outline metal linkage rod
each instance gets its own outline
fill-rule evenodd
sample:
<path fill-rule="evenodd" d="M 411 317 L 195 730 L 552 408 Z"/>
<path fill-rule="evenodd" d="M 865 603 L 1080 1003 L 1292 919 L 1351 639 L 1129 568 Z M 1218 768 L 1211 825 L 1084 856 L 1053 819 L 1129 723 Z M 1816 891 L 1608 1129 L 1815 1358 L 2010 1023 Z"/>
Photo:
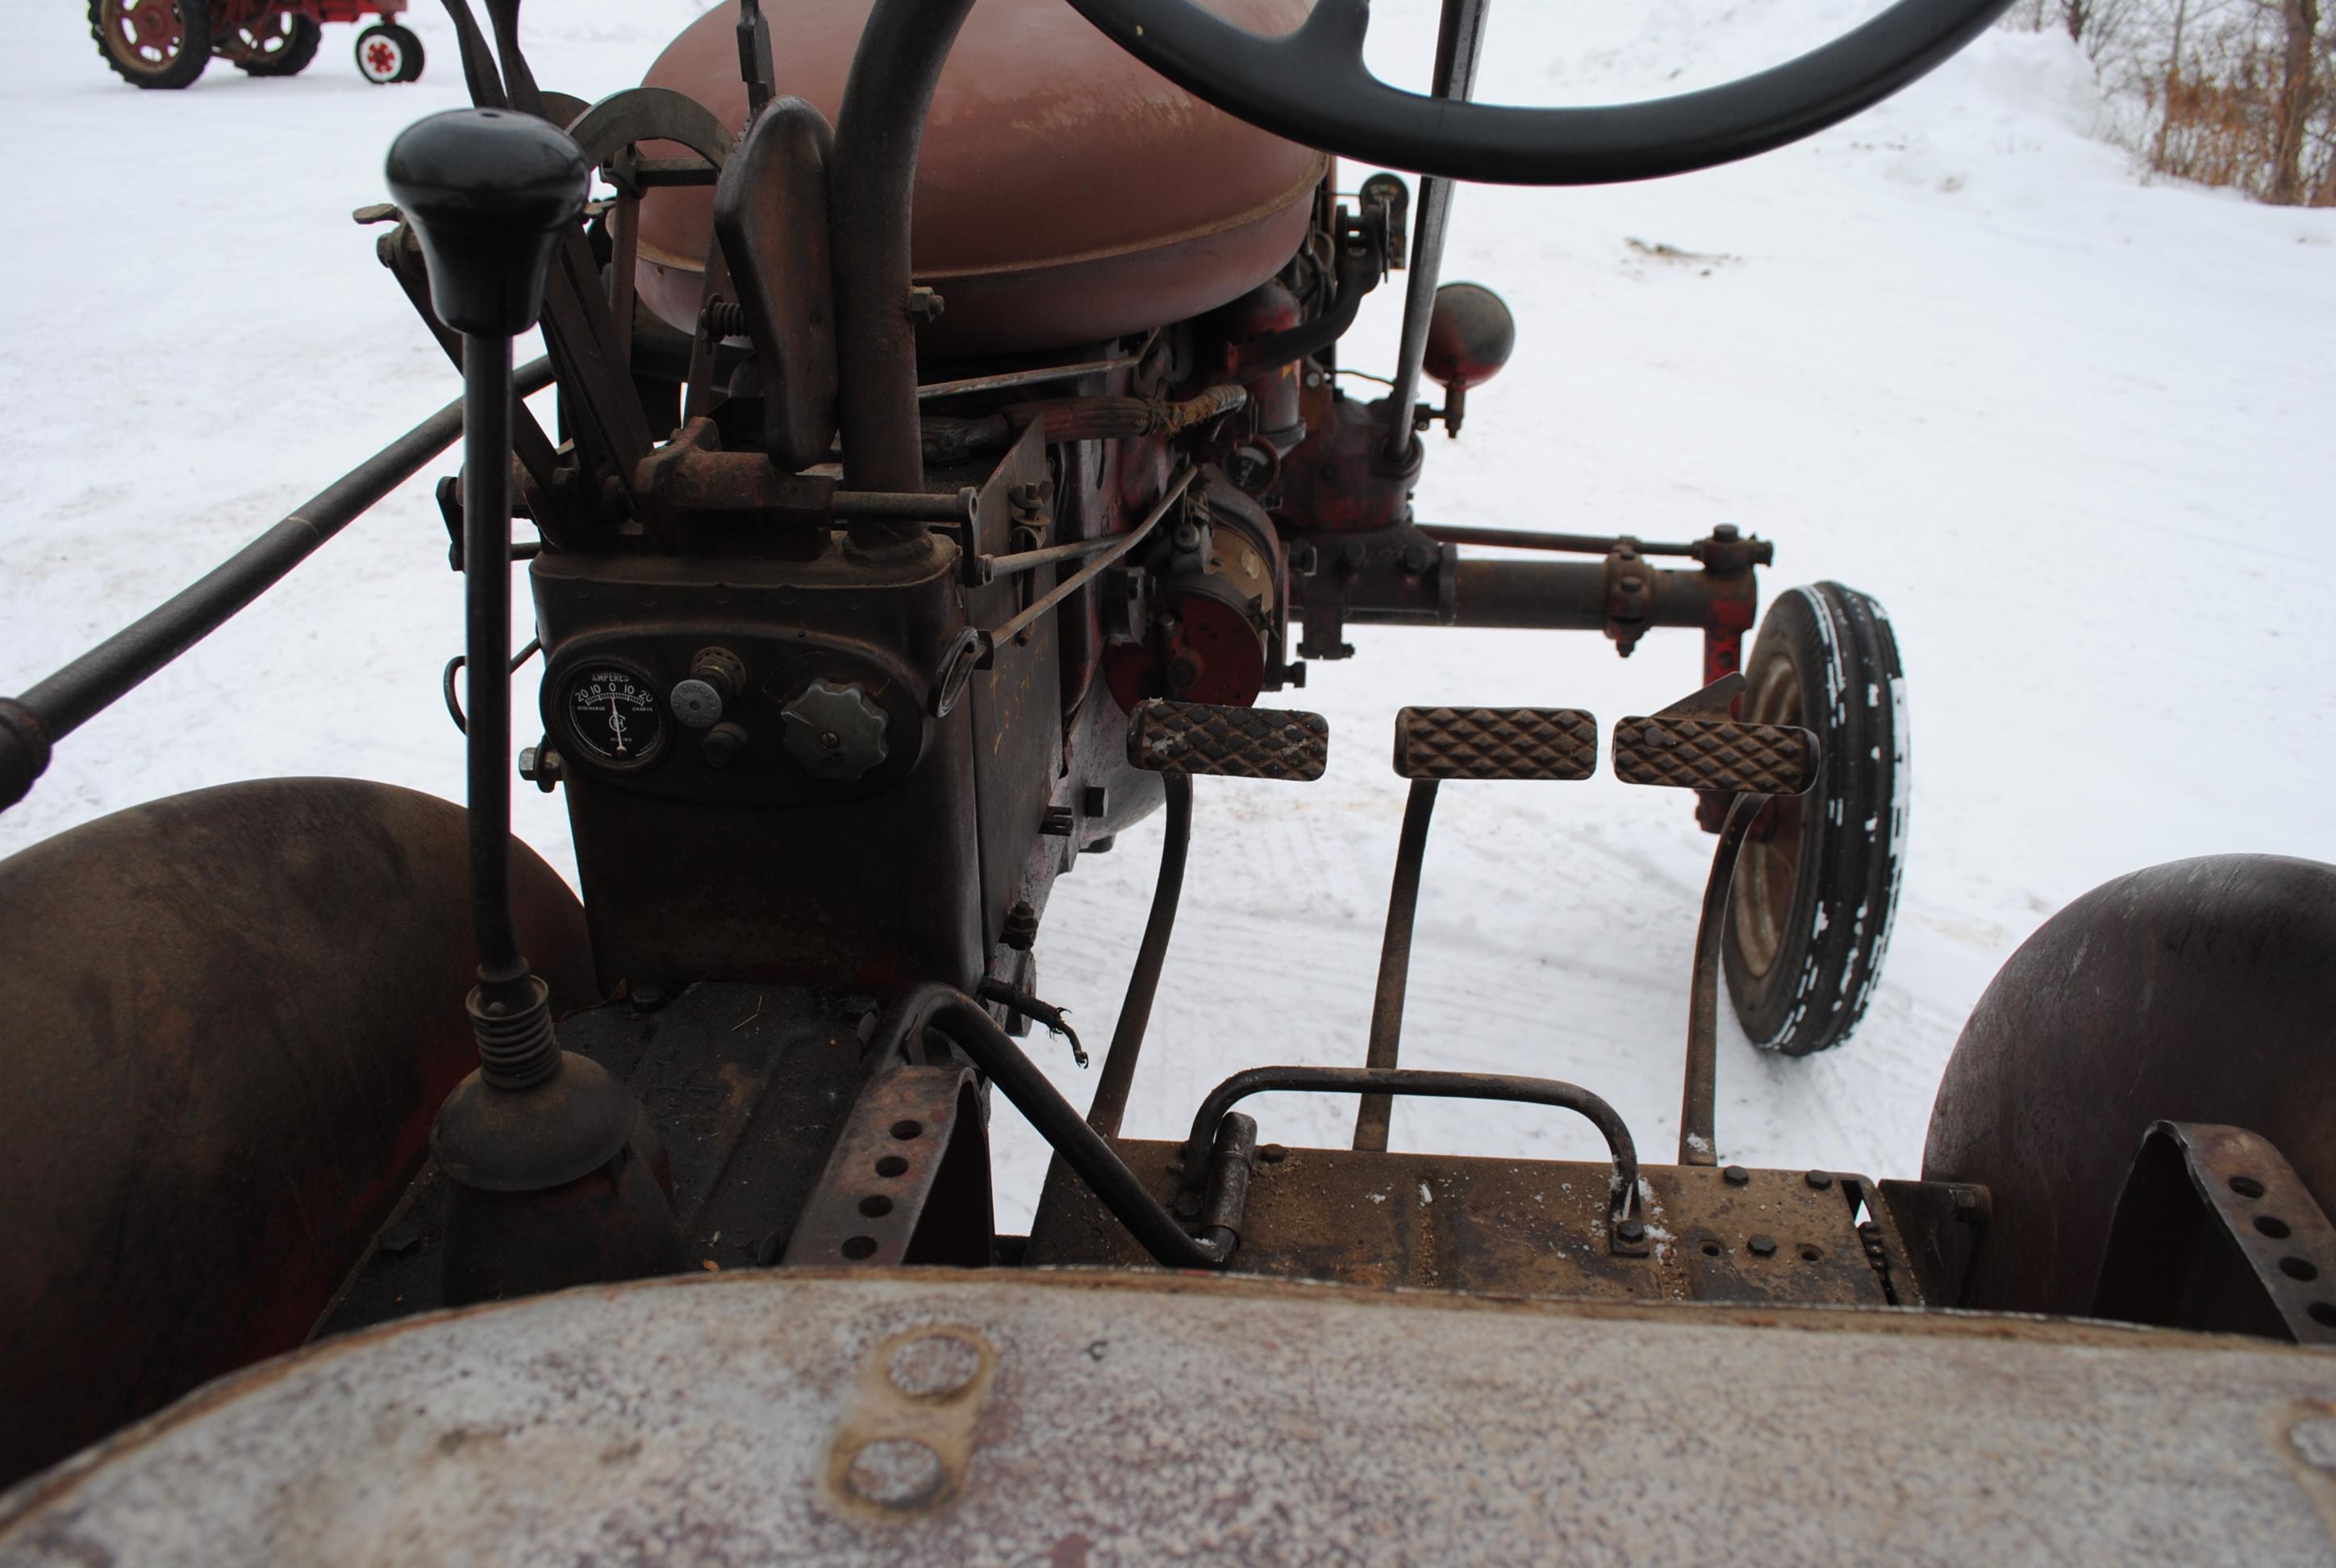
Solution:
<path fill-rule="evenodd" d="M 1398 360 L 1388 401 L 1389 417 L 1385 450 L 1392 461 L 1405 461 L 1415 440 L 1412 416 L 1440 272 L 1454 188 L 1453 181 L 1429 174 L 1419 179 L 1419 211 L 1416 221 Z M 1487 0 L 1444 0 L 1431 92 L 1436 98 L 1469 99 L 1480 54 Z"/>
<path fill-rule="evenodd" d="M 1166 1267 L 1216 1270 L 1224 1263 L 1218 1251 L 1187 1234 L 1166 1208 L 1150 1194 L 1096 1129 L 1087 1125 L 980 1004 L 951 987 L 927 983 L 910 991 L 894 1005 L 871 1040 L 871 1051 L 878 1060 L 898 1059 L 925 1028 L 938 1030 L 958 1047 L 998 1087 L 1156 1261 Z M 1203 1144 L 1200 1155 L 1205 1188 L 1210 1145 Z"/>
<path fill-rule="evenodd" d="M 1373 1069 L 1394 1069 L 1399 1066 L 1400 1034 L 1407 986 L 1407 973 L 1426 851 L 1438 785 L 1436 779 L 1414 779 L 1408 794 L 1391 892 L 1367 1051 L 1367 1066 Z M 1388 1146 L 1392 1096 L 1373 1091 L 1361 1096 L 1352 1148 L 1383 1153 Z"/>
<path fill-rule="evenodd" d="M 1642 557 L 1694 557 L 1697 547 L 1689 542 L 1644 541 L 1618 536 L 1521 531 L 1465 525 L 1422 524 L 1419 531 L 1438 542 L 1557 552 L 1606 555 L 1626 542 Z"/>
<path fill-rule="evenodd" d="M 54 745 L 207 637 L 446 448 L 462 433 L 463 403 L 457 398 L 279 521 L 199 580 L 12 700 L 0 699 L 0 811 L 22 799 L 49 764 Z M 520 396 L 540 390 L 550 381 L 550 362 L 539 357 L 517 371 L 514 383 Z"/>
<path fill-rule="evenodd" d="M 1740 851 L 1753 823 L 1771 796 L 1740 793 L 1734 797 L 1720 833 L 1704 896 L 1696 943 L 1683 1088 L 1679 1164 L 1709 1166 L 1718 1164 L 1715 1140 L 1717 1022 L 1721 950 L 1732 881 Z"/>
<path fill-rule="evenodd" d="M 1165 835 L 1151 911 L 1086 1120 L 1097 1133 L 1112 1137 L 1119 1132 L 1174 926 L 1190 846 L 1192 795 L 1192 776 L 1177 772 L 1163 775 L 1166 793 Z"/>
<path fill-rule="evenodd" d="M 1108 546 L 1095 552 L 1084 565 L 988 636 L 992 646 L 1007 642 L 1144 541 L 1193 481 L 1198 471 L 1188 462 L 1171 480 L 1146 516 L 1134 528 L 1112 540 Z"/>

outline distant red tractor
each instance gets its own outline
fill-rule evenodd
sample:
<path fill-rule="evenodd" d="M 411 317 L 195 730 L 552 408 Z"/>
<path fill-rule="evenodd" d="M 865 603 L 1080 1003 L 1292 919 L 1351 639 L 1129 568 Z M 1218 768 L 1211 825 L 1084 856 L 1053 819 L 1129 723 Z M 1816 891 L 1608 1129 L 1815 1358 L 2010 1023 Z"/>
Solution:
<path fill-rule="evenodd" d="M 194 83 L 214 54 L 255 77 L 292 76 L 305 70 L 317 54 L 325 24 L 355 24 L 372 15 L 376 20 L 355 38 L 355 57 L 360 74 L 378 86 L 411 82 L 422 75 L 425 55 L 420 38 L 395 20 L 405 9 L 405 0 L 88 0 L 91 33 L 108 65 L 122 79 L 141 89 L 179 89 Z"/>

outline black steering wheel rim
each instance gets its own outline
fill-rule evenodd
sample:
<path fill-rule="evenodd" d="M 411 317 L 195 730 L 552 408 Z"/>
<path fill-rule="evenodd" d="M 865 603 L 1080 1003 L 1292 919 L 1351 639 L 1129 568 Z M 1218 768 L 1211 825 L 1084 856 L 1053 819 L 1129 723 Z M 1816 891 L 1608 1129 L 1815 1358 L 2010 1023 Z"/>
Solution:
<path fill-rule="evenodd" d="M 2011 0 L 1903 0 L 1854 30 L 1790 62 L 1719 86 L 1657 100 L 1614 105 L 1533 109 L 1443 100 L 1392 87 L 1371 75 L 1361 61 L 1368 0 L 1319 0 L 1304 25 L 1284 37 L 1267 37 L 1224 21 L 1189 0 L 1069 0 L 1085 18 L 1151 68 L 1219 109 L 1292 141 L 1366 163 L 1475 182 L 1558 186 L 1618 183 L 1687 172 L 1747 158 L 1812 135 L 1876 103 L 1943 63 L 2008 10 Z"/>

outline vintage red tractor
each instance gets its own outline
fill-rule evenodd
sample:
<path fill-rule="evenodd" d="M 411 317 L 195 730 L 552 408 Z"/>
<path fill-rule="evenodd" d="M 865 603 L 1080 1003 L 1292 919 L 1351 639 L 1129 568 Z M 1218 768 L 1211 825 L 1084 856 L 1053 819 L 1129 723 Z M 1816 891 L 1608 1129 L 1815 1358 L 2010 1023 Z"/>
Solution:
<path fill-rule="evenodd" d="M 161 609 L 0 706 L 0 805 L 23 796 L 74 729 L 232 615 L 460 436 L 464 463 L 438 492 L 464 589 L 468 646 L 445 690 L 467 745 L 469 807 L 354 779 L 253 780 L 150 803 L 73 830 L 0 863 L 0 1565 L 112 1561 L 1404 1561 L 2325 1558 L 2336 1516 L 2335 867 L 2261 855 L 2188 861 L 2120 878 L 2048 921 L 1981 999 L 1945 1073 L 1919 1179 L 1730 1164 L 1714 1093 L 1721 988 L 1757 1043 L 1793 1054 L 1836 1044 L 1858 1018 L 1885 946 L 1906 813 L 1899 651 L 1873 600 L 1827 582 L 1780 595 L 1745 657 L 1765 544 L 1728 528 L 1679 542 L 1441 526 L 1414 515 L 1424 443 L 1507 357 L 1509 313 L 1484 287 L 1437 284 L 1453 180 L 1572 185 L 1652 178 L 1754 155 L 1844 120 L 1952 55 L 2004 0 L 1905 0 L 1813 54 L 1729 85 L 1625 107 L 1543 110 L 1470 102 L 1483 0 L 1446 0 L 1431 94 L 1391 89 L 1361 67 L 1364 0 L 744 0 L 702 15 L 631 89 L 589 106 L 540 87 L 518 48 L 518 0 L 487 0 L 494 38 L 453 4 L 473 107 L 422 120 L 391 149 L 378 256 L 462 376 L 464 394 Z M 1280 1037 L 1200 1098 L 1181 1139 L 1122 1135 L 1210 774 L 1309 784 L 1329 765 L 1328 723 L 1257 700 L 1350 653 L 1347 628 L 1394 621 L 1704 636 L 1701 689 L 1619 718 L 1427 692 L 1358 745 L 1409 782 L 1368 1042 L 1344 1065 L 1293 1064 Z M 1718 840 L 1694 953 L 1675 1161 L 1656 1164 L 1591 1087 L 1439 1065 L 1465 1018 L 1403 1034 L 1414 915 L 1439 790 L 1588 789 L 1603 759 L 1620 783 L 1688 791 Z M 1152 908 L 1089 1105 L 1075 1109 L 1017 1042 L 1034 1022 L 1068 1035 L 1037 968 L 1055 881 L 1154 811 L 1166 823 Z M 1397 1096 L 1523 1103 L 1587 1129 L 1584 1160 L 1390 1150 Z M 511 835 L 511 674 L 542 658 L 519 777 L 566 797 L 582 899 Z M 1056 1152 L 1028 1235 L 999 1233 L 988 1142 L 990 1096 L 1011 1100 Z M 1349 397 L 1338 359 L 1362 296 L 1402 269 L 1406 307 L 1386 396 Z M 1352 1098 L 1350 1146 L 1294 1148 L 1262 1136 L 1273 1093 Z M 1564 1026 L 1563 954 L 1514 981 Z M 513 562 L 532 589 L 532 636 L 510 626 Z M 540 320 L 548 358 L 514 367 L 513 339 Z M 556 383 L 556 421 L 518 399 Z"/>
<path fill-rule="evenodd" d="M 105 63 L 122 79 L 142 89 L 180 89 L 192 84 L 215 55 L 256 78 L 297 75 L 315 60 L 326 24 L 355 24 L 371 15 L 376 20 L 358 34 L 354 51 L 357 70 L 365 80 L 382 86 L 415 81 L 423 70 L 424 52 L 420 37 L 396 19 L 406 10 L 405 0 L 88 0 L 90 31 Z"/>

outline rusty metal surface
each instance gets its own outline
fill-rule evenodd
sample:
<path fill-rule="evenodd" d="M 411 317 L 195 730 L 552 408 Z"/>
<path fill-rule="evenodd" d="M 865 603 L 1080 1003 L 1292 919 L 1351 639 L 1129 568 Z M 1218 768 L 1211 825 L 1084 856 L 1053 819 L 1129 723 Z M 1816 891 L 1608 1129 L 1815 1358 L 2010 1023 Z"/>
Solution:
<path fill-rule="evenodd" d="M 763 434 L 773 463 L 789 473 L 825 461 L 836 427 L 837 372 L 826 211 L 826 168 L 832 131 L 819 112 L 798 100 L 779 100 L 757 116 L 726 161 L 715 191 L 712 220 L 751 330 L 764 408 Z"/>
<path fill-rule="evenodd" d="M 792 986 L 694 985 L 652 1009 L 628 1001 L 611 1002 L 561 1020 L 562 1046 L 596 1060 L 636 1092 L 671 1176 L 686 1268 L 714 1271 L 774 1262 L 864 1077 L 857 1025 L 873 998 L 816 994 Z M 424 1166 L 310 1337 L 344 1333 L 440 1307 L 449 1193 L 432 1164 Z"/>
<path fill-rule="evenodd" d="M 2330 1018 L 2336 1018 L 2336 866 L 2274 856 L 2214 856 L 2172 862 L 2115 880 L 2077 900 L 2044 924 L 2006 963 L 1965 1024 L 1935 1100 L 1922 1169 L 1925 1178 L 1983 1184 L 1993 1193 L 1994 1220 L 1972 1275 L 1970 1306 L 2078 1313 L 2088 1309 L 2113 1212 L 2144 1131 L 2161 1118 L 2246 1126 L 2280 1148 L 2322 1211 L 2336 1209 L 2336 1050 L 2329 1050 Z"/>
<path fill-rule="evenodd" d="M 1639 1188 L 1644 1255 L 1610 1251 L 1607 1164 L 1519 1161 L 1438 1154 L 1297 1148 L 1264 1144 L 1254 1169 L 1234 1273 L 1382 1288 L 1647 1300 L 1745 1300 L 1884 1306 L 1890 1298 L 1865 1256 L 1857 1222 L 1864 1177 L 1821 1172 L 1822 1189 L 1804 1172 L 1644 1167 Z M 1085 1190 L 1059 1168 L 1052 1171 L 1032 1228 L 1027 1261 L 1044 1265 L 1140 1267 L 1148 1260 Z M 1178 1193 L 1183 1147 L 1173 1142 L 1115 1141 L 1130 1170 L 1163 1202 Z M 1893 1225 L 1882 1232 L 1895 1275 L 1908 1272 Z M 1900 1305 L 1920 1304 L 1911 1285 L 1898 1290 Z"/>
<path fill-rule="evenodd" d="M 988 1155 L 981 1090 L 972 1068 L 955 1066 L 898 1066 L 868 1081 L 840 1133 L 830 1158 L 794 1224 L 784 1261 L 793 1268 L 890 1267 L 906 1264 L 984 1265 L 989 1262 L 992 1235 Z"/>
<path fill-rule="evenodd" d="M 1041 616 L 1019 636 L 1003 638 L 992 646 L 988 666 L 970 673 L 967 690 L 972 732 L 978 738 L 972 758 L 981 884 L 981 932 L 985 953 L 1000 940 L 1009 911 L 1018 900 L 1042 911 L 1061 857 L 1040 830 L 1062 760 L 1062 679 L 1057 617 Z M 1049 476 L 1044 430 L 1026 431 L 981 484 L 973 548 L 985 554 L 1004 554 L 1015 548 L 1018 495 L 1036 496 Z M 966 590 L 965 617 L 973 627 L 994 627 L 1008 622 L 1028 601 L 1076 567 L 1052 573 L 1027 574 Z"/>
<path fill-rule="evenodd" d="M 1626 783 L 1770 795 L 1794 795 L 1804 792 L 1815 779 L 1818 755 L 1810 732 L 1795 727 L 1749 725 L 1723 719 L 1634 716 L 1621 720 L 1612 735 L 1615 776 Z"/>
<path fill-rule="evenodd" d="M 589 1561 L 1096 1563 L 1183 1558 L 1269 1562 L 2328 1562 L 2336 1516 L 2336 1357 L 2288 1348 L 2157 1331 L 1895 1313 L 1500 1303 L 1187 1278 L 899 1274 L 838 1279 L 789 1273 L 642 1284 L 475 1311 L 337 1342 L 224 1386 L 0 1501 L 0 1563 L 433 1561 L 563 1564 Z"/>
<path fill-rule="evenodd" d="M 1136 706 L 1128 729 L 1127 754 L 1130 761 L 1151 771 L 1305 782 L 1319 779 L 1327 766 L 1329 724 L 1321 716 L 1299 710 L 1266 709 L 1147 699 Z"/>
<path fill-rule="evenodd" d="M 1591 776 L 1597 762 L 1597 723 L 1594 716 L 1568 708 L 1427 708 L 1406 706 L 1397 713 L 1395 734 L 1394 767 L 1398 775 L 1414 779 L 1526 780 L 1579 781 Z"/>
<path fill-rule="evenodd" d="M 2118 1203 L 2094 1298 L 2093 1315 L 2157 1325 L 2268 1334 L 2305 1344 L 2336 1347 L 2336 1231 L 2276 1146 L 2241 1127 L 2160 1121 L 2148 1130 Z"/>
<path fill-rule="evenodd" d="M 1885 1178 L 1876 1183 L 1878 1196 L 1890 1212 L 1903 1245 L 1916 1294 L 1926 1304 L 1941 1307 L 1962 1307 L 1972 1261 L 1984 1240 L 1991 1213 L 1991 1197 L 1985 1188 L 1964 1183 L 1909 1181 Z"/>
<path fill-rule="evenodd" d="M 940 75 L 920 158 L 912 209 L 915 278 L 943 294 L 944 314 L 917 335 L 921 351 L 947 354 L 997 353 L 1095 342 L 1202 313 L 1270 278 L 1299 247 L 1326 160 L 1205 106 L 1134 61 L 1074 13 L 1048 0 L 988 0 L 967 20 Z M 870 11 L 866 0 L 800 0 L 772 15 L 777 92 L 801 97 L 837 121 L 848 69 Z M 676 326 L 694 322 L 711 208 L 705 190 L 652 190 L 643 202 L 641 298 Z M 645 82 L 686 93 L 731 125 L 745 121 L 747 95 L 738 70 L 735 5 L 724 4 L 698 17 L 650 67 Z M 1306 14 L 1293 0 L 1211 0 L 1222 15 L 1267 34 L 1287 31 Z"/>
<path fill-rule="evenodd" d="M 0 1103 L 8 1112 L 0 1181 L 18 1199 L 0 1207 L 0 1476 L 23 1475 L 225 1371 L 297 1345 L 416 1169 L 439 1100 L 478 1061 L 462 998 L 475 982 L 462 809 L 414 791 L 346 779 L 248 782 L 175 796 L 100 819 L 0 862 Z M 521 846 L 511 862 L 520 932 L 562 1008 L 596 998 L 581 910 L 555 872 Z"/>

